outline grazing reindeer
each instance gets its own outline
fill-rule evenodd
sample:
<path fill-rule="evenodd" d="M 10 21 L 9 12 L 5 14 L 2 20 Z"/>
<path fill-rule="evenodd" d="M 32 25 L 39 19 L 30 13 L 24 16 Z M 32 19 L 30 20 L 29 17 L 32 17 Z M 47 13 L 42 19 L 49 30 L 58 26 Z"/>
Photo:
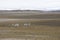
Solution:
<path fill-rule="evenodd" d="M 15 23 L 17 24 L 9 24 L 10 28 L 11 26 L 15 27 L 19 27 L 19 24 Z"/>
<path fill-rule="evenodd" d="M 12 24 L 12 26 L 17 27 L 19 27 L 19 24 Z"/>
<path fill-rule="evenodd" d="M 30 23 L 24 23 L 25 28 L 26 27 L 28 27 L 32 24 Z"/>

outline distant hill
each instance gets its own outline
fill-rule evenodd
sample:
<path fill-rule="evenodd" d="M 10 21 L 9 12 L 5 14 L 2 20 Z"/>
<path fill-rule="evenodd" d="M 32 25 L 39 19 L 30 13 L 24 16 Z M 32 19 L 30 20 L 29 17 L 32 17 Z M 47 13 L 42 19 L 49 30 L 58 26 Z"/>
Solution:
<path fill-rule="evenodd" d="M 52 11 L 48 11 L 51 12 L 60 12 L 60 10 L 50 10 Z"/>
<path fill-rule="evenodd" d="M 45 13 L 50 13 L 48 14 L 52 13 L 54 14 L 55 13 L 60 13 L 60 10 L 53 10 L 49 11 L 39 10 L 0 10 L 0 12 L 14 12 L 18 13 L 16 12 L 28 13 L 40 13 L 44 14 Z"/>
<path fill-rule="evenodd" d="M 22 12 L 26 11 L 30 11 L 39 12 L 44 12 L 41 10 L 0 10 L 0 12 L 17 12 L 22 11 Z"/>

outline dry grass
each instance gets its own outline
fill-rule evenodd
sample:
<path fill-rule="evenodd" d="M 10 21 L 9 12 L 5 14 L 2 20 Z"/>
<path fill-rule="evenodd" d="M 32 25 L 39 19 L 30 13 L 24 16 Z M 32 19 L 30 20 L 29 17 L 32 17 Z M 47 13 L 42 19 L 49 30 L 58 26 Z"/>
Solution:
<path fill-rule="evenodd" d="M 60 20 L 17 20 L 19 21 L 15 20 L 11 21 L 13 20 L 10 21 L 0 22 L 0 38 L 9 38 L 7 39 L 11 38 L 15 38 L 20 39 L 18 38 L 23 39 L 37 40 L 59 40 L 60 38 L 59 39 L 60 35 L 60 26 L 58 25 L 54 26 L 53 22 L 54 23 L 57 24 L 55 23 L 60 23 Z M 16 24 L 14 23 L 22 24 L 18 27 L 16 27 L 10 26 L 10 27 L 7 25 L 12 24 Z M 31 23 L 31 25 L 26 27 L 26 26 L 23 25 L 24 23 L 28 23 L 26 22 Z M 45 24 L 43 23 L 49 23 L 47 24 L 43 25 Z M 53 25 L 48 25 L 50 23 Z M 3 26 L 4 24 L 6 26 Z M 41 24 L 42 22 L 42 26 Z M 1 25 L 2 23 L 3 25 Z M 38 24 L 40 25 L 37 25 Z"/>
<path fill-rule="evenodd" d="M 52 14 L 48 14 L 36 13 L 11 13 L 13 12 L 9 13 L 10 12 L 4 13 L 5 12 L 1 13 L 0 14 L 0 18 L 10 18 L 14 19 L 12 18 L 19 19 L 60 19 L 60 14 L 56 14 L 58 13 L 55 14 L 51 13 Z"/>
<path fill-rule="evenodd" d="M 60 14 L 53 14 L 51 13 L 51 14 L 43 14 L 42 13 L 40 14 L 40 13 L 14 13 L 14 12 L 13 13 L 12 12 L 9 13 L 8 11 L 6 14 L 5 12 L 0 13 L 0 18 L 6 18 L 7 20 L 6 21 L 2 21 L 0 20 L 0 40 L 60 40 Z M 19 24 L 19 26 L 18 27 L 12 26 L 12 24 Z M 29 24 L 30 23 L 30 26 L 28 25 L 28 26 L 24 26 L 25 23 Z M 11 21 L 10 19 L 12 19 Z M 17 21 L 16 19 L 18 19 Z M 15 19 L 14 18 L 15 18 Z M 8 19 L 9 19 L 9 20 Z M 13 19 L 14 19 L 14 20 Z"/>

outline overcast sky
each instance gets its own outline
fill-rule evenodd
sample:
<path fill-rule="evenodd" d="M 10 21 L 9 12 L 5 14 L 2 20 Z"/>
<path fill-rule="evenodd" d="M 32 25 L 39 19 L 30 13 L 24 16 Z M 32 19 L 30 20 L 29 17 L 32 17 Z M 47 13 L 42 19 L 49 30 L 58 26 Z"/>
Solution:
<path fill-rule="evenodd" d="M 0 0 L 0 10 L 3 9 L 1 10 L 6 9 L 30 9 L 35 10 L 33 9 L 38 10 L 53 10 L 57 9 L 55 10 L 60 9 L 60 0 Z"/>

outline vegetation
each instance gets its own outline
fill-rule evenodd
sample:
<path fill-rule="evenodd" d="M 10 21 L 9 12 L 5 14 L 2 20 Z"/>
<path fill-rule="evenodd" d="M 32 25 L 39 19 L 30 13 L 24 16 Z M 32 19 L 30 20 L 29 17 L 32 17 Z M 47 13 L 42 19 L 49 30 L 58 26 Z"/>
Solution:
<path fill-rule="evenodd" d="M 58 20 L 56 19 L 56 20 L 34 20 L 33 18 L 32 20 L 28 20 L 27 18 L 26 20 L 23 19 L 23 20 L 11 20 L 11 21 L 0 22 L 0 38 L 21 38 L 21 39 L 26 39 L 27 38 L 27 39 L 30 39 L 33 40 L 33 38 L 36 39 L 36 40 L 39 39 L 40 40 L 41 39 L 41 40 L 47 39 L 47 40 L 55 40 L 56 39 L 59 40 L 59 36 L 60 36 L 60 24 L 56 24 L 56 23 L 60 23 L 60 20 Z M 9 26 L 9 24 L 16 24 L 16 23 L 19 24 L 19 26 L 16 26 L 17 27 L 13 26 L 13 25 Z M 25 26 L 24 24 L 27 23 L 27 24 L 30 23 L 30 26 L 28 25 Z M 28 21 L 27 20 L 28 20 Z M 49 24 L 49 25 L 48 25 Z"/>
<path fill-rule="evenodd" d="M 18 39 L 21 40 L 19 39 L 24 40 L 29 40 L 27 39 L 32 40 L 60 40 L 60 14 L 59 13 L 53 14 L 52 13 L 50 14 L 51 13 L 47 14 L 49 13 L 44 14 L 43 12 L 43 14 L 39 12 L 38 13 L 34 12 L 0 12 L 0 19 L 2 19 L 8 19 L 6 21 L 4 20 L 1 21 L 1 20 L 0 21 L 0 40 L 3 39 L 1 40 L 5 40 L 4 38 L 8 38 L 6 40 L 10 40 L 8 39 L 10 38 L 14 38 L 15 39 L 16 38 L 18 40 Z M 10 20 L 11 19 L 13 20 Z M 14 39 L 12 39 L 12 40 L 13 40 Z"/>

